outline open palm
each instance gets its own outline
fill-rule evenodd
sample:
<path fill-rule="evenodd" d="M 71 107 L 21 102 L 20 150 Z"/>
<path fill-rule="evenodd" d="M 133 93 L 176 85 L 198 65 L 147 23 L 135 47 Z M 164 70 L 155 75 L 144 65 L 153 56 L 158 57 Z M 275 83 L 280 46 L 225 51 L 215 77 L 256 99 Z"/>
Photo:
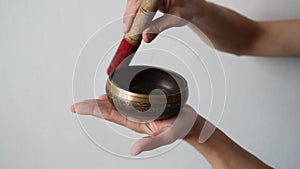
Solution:
<path fill-rule="evenodd" d="M 83 101 L 76 103 L 71 106 L 71 111 L 77 113 L 81 115 L 90 115 L 104 119 L 110 121 L 128 128 L 139 133 L 147 134 L 148 136 L 141 139 L 136 142 L 133 146 L 131 150 L 131 155 L 136 155 L 142 152 L 154 149 L 158 147 L 172 143 L 178 139 L 183 138 L 187 135 L 193 124 L 192 122 L 195 120 L 196 114 L 190 106 L 183 107 L 184 113 L 180 113 L 178 117 L 175 117 L 163 120 L 157 120 L 145 122 L 138 122 L 126 117 L 121 114 L 112 106 L 108 100 L 106 95 L 102 95 L 97 99 L 92 99 Z"/>

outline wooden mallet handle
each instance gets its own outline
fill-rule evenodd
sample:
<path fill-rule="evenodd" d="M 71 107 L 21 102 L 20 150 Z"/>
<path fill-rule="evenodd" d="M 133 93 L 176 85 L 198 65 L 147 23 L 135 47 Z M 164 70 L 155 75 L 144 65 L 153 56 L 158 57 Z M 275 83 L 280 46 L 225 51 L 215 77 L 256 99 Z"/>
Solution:
<path fill-rule="evenodd" d="M 131 27 L 128 33 L 125 34 L 112 60 L 107 70 L 107 74 L 109 74 L 115 70 L 118 66 L 128 66 L 133 57 L 134 54 L 137 50 L 142 40 L 142 33 L 145 28 L 149 25 L 158 9 L 160 0 L 142 0 L 141 5 L 139 9 Z"/>
<path fill-rule="evenodd" d="M 142 39 L 142 35 L 141 35 L 143 31 L 149 24 L 152 20 L 155 14 L 158 9 L 159 1 L 161 0 L 142 0 L 141 6 L 140 7 L 134 20 L 131 28 L 129 32 L 125 34 L 125 39 L 130 43 L 134 45 L 139 45 Z"/>

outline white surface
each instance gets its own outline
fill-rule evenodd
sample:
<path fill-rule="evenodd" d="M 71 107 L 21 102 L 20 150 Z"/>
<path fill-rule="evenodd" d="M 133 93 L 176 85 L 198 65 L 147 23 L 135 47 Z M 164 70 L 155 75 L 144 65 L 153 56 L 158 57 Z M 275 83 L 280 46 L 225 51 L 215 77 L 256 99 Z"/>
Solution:
<path fill-rule="evenodd" d="M 55 0 L 36 0 L 18 1 L 0 0 L 0 75 L 1 79 L 0 90 L 0 168 L 10 169 L 17 168 L 31 169 L 36 168 L 70 168 L 74 169 L 85 168 L 102 168 L 106 169 L 127 168 L 133 169 L 144 168 L 172 168 L 176 169 L 187 168 L 211 168 L 202 156 L 189 146 L 184 143 L 164 155 L 155 158 L 140 160 L 129 160 L 113 156 L 96 147 L 84 134 L 81 130 L 75 116 L 69 112 L 69 106 L 72 102 L 72 77 L 75 61 L 80 49 L 88 38 L 100 27 L 114 19 L 120 18 L 124 10 L 125 1 L 91 1 L 67 0 L 63 1 Z M 219 127 L 243 147 L 269 164 L 277 168 L 295 168 L 299 167 L 300 148 L 299 144 L 300 136 L 299 131 L 300 87 L 300 59 L 282 59 L 243 57 L 239 58 L 226 54 L 220 54 L 226 71 L 228 86 L 228 96 L 227 105 L 224 116 Z M 262 1 L 219 1 L 218 2 L 234 9 L 252 18 L 261 20 L 274 19 L 300 18 L 299 9 L 300 2 L 296 0 Z M 101 130 L 102 134 L 112 138 L 109 130 Z M 111 140 L 112 145 L 118 144 L 118 140 Z M 175 29 L 169 32 L 181 33 L 179 29 Z"/>

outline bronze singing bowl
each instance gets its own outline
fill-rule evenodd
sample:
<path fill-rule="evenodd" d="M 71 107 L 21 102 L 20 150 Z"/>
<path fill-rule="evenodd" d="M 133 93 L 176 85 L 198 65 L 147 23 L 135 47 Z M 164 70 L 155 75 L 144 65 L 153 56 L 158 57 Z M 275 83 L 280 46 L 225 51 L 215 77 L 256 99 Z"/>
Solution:
<path fill-rule="evenodd" d="M 106 92 L 110 102 L 118 111 L 124 115 L 135 119 L 148 121 L 157 119 L 159 120 L 169 118 L 178 115 L 182 107 L 186 103 L 188 96 L 188 85 L 186 80 L 180 75 L 172 71 L 155 67 L 147 66 L 127 66 L 115 70 L 115 71 L 110 74 L 106 84 Z"/>

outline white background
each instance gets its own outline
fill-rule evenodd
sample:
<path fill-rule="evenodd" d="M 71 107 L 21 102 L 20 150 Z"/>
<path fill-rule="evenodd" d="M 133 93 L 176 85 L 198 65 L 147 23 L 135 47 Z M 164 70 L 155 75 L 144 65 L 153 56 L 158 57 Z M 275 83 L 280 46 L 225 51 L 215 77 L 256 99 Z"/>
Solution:
<path fill-rule="evenodd" d="M 155 158 L 140 160 L 130 160 L 116 157 L 96 147 L 85 135 L 81 129 L 75 115 L 69 112 L 69 105 L 73 103 L 72 92 L 72 76 L 77 55 L 87 39 L 100 27 L 113 20 L 122 16 L 125 5 L 125 0 L 121 1 L 114 0 L 106 1 L 95 0 L 91 1 L 77 0 L 0 0 L 0 134 L 0 168 L 6 169 L 21 168 L 28 169 L 37 168 L 50 169 L 70 168 L 74 169 L 85 168 L 98 168 L 109 169 L 126 168 L 130 169 L 147 168 L 172 168 L 176 169 L 191 168 L 211 168 L 204 158 L 186 143 L 182 143 L 174 149 L 163 155 Z M 299 144 L 300 136 L 299 131 L 300 87 L 300 59 L 237 57 L 229 54 L 219 53 L 225 68 L 228 88 L 228 96 L 226 109 L 219 128 L 244 148 L 272 166 L 278 168 L 295 168 L 299 167 L 300 148 Z M 262 20 L 273 20 L 295 18 L 300 18 L 299 8 L 300 2 L 296 0 L 232 1 L 227 0 L 223 1 L 214 1 L 231 8 L 253 19 Z M 111 131 L 107 130 L 101 130 L 104 136 L 109 136 Z M 116 140 L 112 140 L 112 144 L 122 144 Z M 173 30 L 179 33 L 181 29 Z M 130 147 L 125 147 L 129 151 Z"/>

